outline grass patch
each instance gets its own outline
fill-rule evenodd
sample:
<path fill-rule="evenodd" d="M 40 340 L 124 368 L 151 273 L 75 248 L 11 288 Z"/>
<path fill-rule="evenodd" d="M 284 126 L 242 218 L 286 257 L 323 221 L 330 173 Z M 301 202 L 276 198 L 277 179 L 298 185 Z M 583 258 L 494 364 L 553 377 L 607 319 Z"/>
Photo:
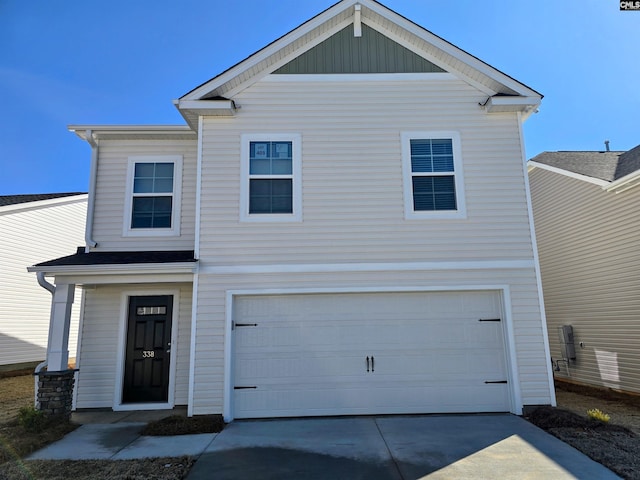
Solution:
<path fill-rule="evenodd" d="M 185 456 L 183 457 L 128 460 L 91 460 L 75 461 L 63 460 L 55 461 L 51 460 L 13 461 L 0 465 L 0 480 L 101 480 L 105 479 L 114 480 L 180 480 L 185 477 L 195 461 L 192 457 Z"/>
<path fill-rule="evenodd" d="M 224 422 L 221 415 L 205 415 L 201 416 L 187 417 L 177 415 L 173 415 L 156 421 L 151 422 L 142 430 L 141 434 L 151 436 L 165 436 L 195 434 L 208 433 L 218 433 L 224 429 Z"/>
<path fill-rule="evenodd" d="M 19 419 L 15 419 L 0 426 L 0 465 L 11 460 L 21 458 L 47 445 L 60 439 L 65 435 L 79 427 L 69 422 L 56 419 L 50 419 L 38 420 L 38 428 L 32 428 L 32 424 L 28 424 L 26 429 L 21 423 Z"/>

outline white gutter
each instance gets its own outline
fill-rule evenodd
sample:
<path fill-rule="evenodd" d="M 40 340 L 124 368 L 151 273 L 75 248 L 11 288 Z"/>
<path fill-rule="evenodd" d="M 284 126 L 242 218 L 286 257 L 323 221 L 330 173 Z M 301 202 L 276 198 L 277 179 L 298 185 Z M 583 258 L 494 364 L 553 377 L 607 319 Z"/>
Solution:
<path fill-rule="evenodd" d="M 47 290 L 52 294 L 56 293 L 55 292 L 55 285 L 52 284 L 48 282 L 45 278 L 45 272 L 39 270 L 36 274 L 37 280 L 40 286 Z"/>
<path fill-rule="evenodd" d="M 93 133 L 91 129 L 87 129 L 85 134 L 86 136 L 86 140 L 90 145 L 92 149 L 91 155 L 90 174 L 90 182 L 88 194 L 87 216 L 86 220 L 85 233 L 86 251 L 89 252 L 89 248 L 97 247 L 97 243 L 92 239 L 92 233 L 94 216 L 95 192 L 97 180 L 98 148 L 99 148 L 97 143 L 93 136 Z"/>

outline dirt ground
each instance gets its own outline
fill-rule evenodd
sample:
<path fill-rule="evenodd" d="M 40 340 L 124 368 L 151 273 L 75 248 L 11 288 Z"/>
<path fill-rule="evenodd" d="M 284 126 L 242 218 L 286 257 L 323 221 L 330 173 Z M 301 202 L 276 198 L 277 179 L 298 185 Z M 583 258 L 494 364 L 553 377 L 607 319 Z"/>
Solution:
<path fill-rule="evenodd" d="M 20 408 L 34 404 L 34 389 L 35 387 L 33 375 L 22 375 L 13 377 L 0 378 L 0 424 L 5 423 L 10 420 L 17 417 Z"/>

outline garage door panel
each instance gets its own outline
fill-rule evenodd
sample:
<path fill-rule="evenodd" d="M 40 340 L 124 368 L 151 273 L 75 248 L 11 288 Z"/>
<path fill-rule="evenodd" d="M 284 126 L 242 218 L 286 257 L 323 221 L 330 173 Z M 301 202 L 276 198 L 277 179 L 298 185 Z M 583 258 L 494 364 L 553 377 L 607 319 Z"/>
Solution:
<path fill-rule="evenodd" d="M 408 413 L 484 412 L 509 410 L 510 387 L 506 384 L 485 384 L 485 380 L 498 383 L 507 379 L 505 348 L 502 322 L 479 322 L 480 318 L 496 320 L 501 318 L 500 295 L 496 292 L 440 292 L 432 293 L 341 294 L 296 295 L 240 297 L 235 299 L 233 317 L 236 323 L 257 323 L 255 327 L 236 328 L 234 332 L 234 385 L 256 387 L 234 391 L 234 409 L 236 418 L 285 416 Z M 375 371 L 367 371 L 366 357 L 375 358 Z"/>

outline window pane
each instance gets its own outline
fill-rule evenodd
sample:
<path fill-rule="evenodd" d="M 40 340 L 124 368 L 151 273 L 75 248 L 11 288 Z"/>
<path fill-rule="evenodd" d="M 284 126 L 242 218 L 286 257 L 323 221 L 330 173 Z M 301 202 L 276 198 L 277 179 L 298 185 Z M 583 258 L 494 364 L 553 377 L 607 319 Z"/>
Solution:
<path fill-rule="evenodd" d="M 276 179 L 272 180 L 266 179 L 250 180 L 249 213 L 293 213 L 292 203 L 292 180 L 288 179 Z"/>
<path fill-rule="evenodd" d="M 174 163 L 135 163 L 134 186 L 134 193 L 173 193 L 173 187 Z"/>
<path fill-rule="evenodd" d="M 173 179 L 174 171 L 174 163 L 155 163 L 155 178 L 169 178 Z"/>
<path fill-rule="evenodd" d="M 134 193 L 153 193 L 153 178 L 135 178 L 134 181 Z"/>
<path fill-rule="evenodd" d="M 251 175 L 292 175 L 292 142 L 250 142 L 250 166 L 249 170 Z"/>
<path fill-rule="evenodd" d="M 433 156 L 433 172 L 453 172 L 454 170 L 453 159 L 453 155 L 445 155 L 441 156 Z"/>
<path fill-rule="evenodd" d="M 255 158 L 260 159 L 270 159 L 270 147 L 269 142 L 250 142 L 250 158 L 253 159 Z"/>
<path fill-rule="evenodd" d="M 133 197 L 131 228 L 171 228 L 172 197 Z"/>
<path fill-rule="evenodd" d="M 292 142 L 272 142 L 272 158 L 287 159 L 292 159 Z"/>
<path fill-rule="evenodd" d="M 152 178 L 154 175 L 154 163 L 135 163 L 135 177 L 138 178 L 143 177 Z"/>
<path fill-rule="evenodd" d="M 268 159 L 250 159 L 250 174 L 255 175 L 267 175 L 271 174 L 271 161 Z"/>
<path fill-rule="evenodd" d="M 274 159 L 272 163 L 272 170 L 270 173 L 278 175 L 292 175 L 292 159 Z"/>
<path fill-rule="evenodd" d="M 173 178 L 168 179 L 160 178 L 155 180 L 153 193 L 173 193 Z"/>
<path fill-rule="evenodd" d="M 434 155 L 453 155 L 452 143 L 451 139 L 431 139 L 432 153 Z"/>
<path fill-rule="evenodd" d="M 454 172 L 453 155 L 453 148 L 451 139 L 410 139 L 412 172 Z"/>
<path fill-rule="evenodd" d="M 457 209 L 454 176 L 439 176 L 437 177 L 413 177 L 413 191 L 414 211 L 445 210 L 453 210 Z"/>

